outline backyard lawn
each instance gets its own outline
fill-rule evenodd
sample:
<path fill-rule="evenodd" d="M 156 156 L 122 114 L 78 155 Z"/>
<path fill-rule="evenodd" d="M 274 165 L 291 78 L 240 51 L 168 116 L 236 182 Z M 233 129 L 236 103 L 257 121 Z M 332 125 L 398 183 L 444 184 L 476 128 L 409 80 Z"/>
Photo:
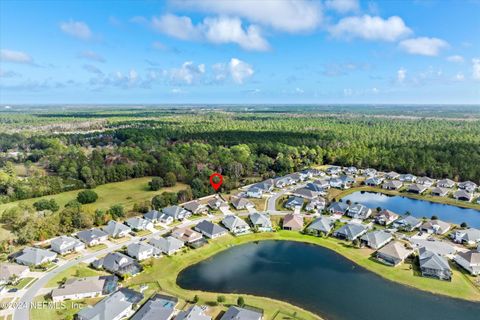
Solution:
<path fill-rule="evenodd" d="M 98 276 L 105 275 L 109 274 L 100 270 L 95 270 L 88 267 L 88 265 L 82 263 L 77 265 L 63 271 L 54 277 L 47 283 L 45 287 L 58 287 L 59 282 L 64 278 L 68 279 L 74 277 L 83 277 Z"/>

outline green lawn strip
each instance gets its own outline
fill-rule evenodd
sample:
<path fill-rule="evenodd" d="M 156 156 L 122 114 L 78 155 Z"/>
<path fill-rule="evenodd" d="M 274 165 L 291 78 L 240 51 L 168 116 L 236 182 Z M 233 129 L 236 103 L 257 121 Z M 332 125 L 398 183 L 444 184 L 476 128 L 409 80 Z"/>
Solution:
<path fill-rule="evenodd" d="M 179 272 L 183 269 L 234 245 L 254 241 L 258 239 L 263 239 L 276 238 L 275 234 L 269 233 L 265 234 L 253 234 L 240 237 L 235 237 L 228 235 L 210 242 L 208 245 L 195 250 L 189 250 L 183 253 L 170 257 L 165 257 L 155 260 L 153 266 L 147 269 L 142 273 L 126 281 L 125 285 L 129 286 L 137 284 L 150 283 L 153 278 L 157 280 L 162 291 L 169 294 L 177 296 L 185 300 L 192 300 L 195 295 L 198 295 L 200 299 L 198 303 L 212 305 L 216 301 L 218 296 L 222 295 L 226 297 L 225 305 L 232 304 L 236 304 L 238 296 L 243 296 L 247 305 L 263 309 L 265 313 L 265 319 L 271 319 L 280 310 L 291 313 L 295 312 L 301 317 L 307 319 L 320 319 L 314 314 L 285 302 L 280 301 L 268 298 L 242 294 L 225 294 L 185 290 L 176 285 L 176 279 Z"/>
<path fill-rule="evenodd" d="M 153 177 L 143 177 L 120 182 L 104 184 L 93 189 L 99 196 L 98 200 L 92 204 L 85 205 L 85 207 L 92 209 L 108 209 L 111 205 L 118 204 L 124 205 L 127 210 L 131 210 L 134 203 L 145 201 L 150 201 L 152 197 L 167 191 L 172 192 L 178 192 L 178 191 L 186 188 L 186 184 L 178 183 L 173 187 L 166 187 L 156 191 L 150 191 L 148 188 L 148 183 Z M 55 199 L 58 204 L 62 207 L 69 201 L 75 199 L 77 195 L 81 190 L 74 190 L 53 195 L 17 201 L 0 205 L 0 213 L 7 209 L 15 206 L 21 203 L 31 205 L 41 199 Z"/>
<path fill-rule="evenodd" d="M 59 282 L 60 282 L 65 278 L 69 279 L 75 277 L 80 277 L 78 278 L 84 277 L 97 276 L 106 275 L 107 273 L 102 271 L 93 269 L 88 267 L 88 265 L 82 263 L 67 269 L 63 271 L 54 277 L 47 283 L 45 287 L 49 288 L 50 287 L 58 287 Z"/>
<path fill-rule="evenodd" d="M 143 230 L 135 232 L 136 234 L 136 236 L 141 237 L 147 236 L 147 235 L 151 234 L 151 231 L 149 230 Z"/>
<path fill-rule="evenodd" d="M 105 244 L 102 243 L 95 246 L 89 247 L 88 248 L 87 250 L 90 252 L 96 252 L 107 248 L 109 247 Z"/>
<path fill-rule="evenodd" d="M 30 312 L 30 318 L 37 320 L 65 320 L 74 319 L 74 315 L 80 310 L 89 305 L 94 305 L 103 298 L 102 297 L 85 299 L 74 301 L 64 301 L 63 305 L 59 304 L 53 304 L 50 300 L 46 300 L 45 297 L 40 296 L 35 298 L 34 302 L 50 302 L 52 305 L 46 305 L 41 308 L 32 308 Z"/>
<path fill-rule="evenodd" d="M 19 281 L 16 285 L 8 286 L 8 288 L 15 288 L 19 290 L 24 288 L 35 278 L 31 277 L 27 277 L 19 280 Z"/>

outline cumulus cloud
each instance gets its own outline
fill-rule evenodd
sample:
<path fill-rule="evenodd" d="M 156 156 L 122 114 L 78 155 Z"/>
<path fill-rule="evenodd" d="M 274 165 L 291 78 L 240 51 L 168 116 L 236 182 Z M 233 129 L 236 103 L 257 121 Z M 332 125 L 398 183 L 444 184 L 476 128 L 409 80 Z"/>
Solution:
<path fill-rule="evenodd" d="M 448 47 L 448 43 L 441 39 L 435 38 L 421 37 L 413 38 L 401 41 L 399 45 L 401 49 L 411 54 L 414 54 L 428 56 L 437 56 L 441 49 Z"/>
<path fill-rule="evenodd" d="M 232 58 L 228 63 L 218 63 L 213 66 L 213 70 L 215 75 L 215 80 L 219 81 L 223 81 L 227 79 L 227 78 L 231 78 L 235 83 L 239 84 L 243 84 L 246 79 L 254 75 L 254 71 L 253 67 L 249 64 L 241 60 L 236 58 Z"/>
<path fill-rule="evenodd" d="M 399 83 L 403 83 L 405 81 L 407 73 L 407 70 L 403 69 L 405 68 L 400 68 L 397 72 L 397 80 Z"/>
<path fill-rule="evenodd" d="M 447 61 L 456 63 L 460 63 L 464 62 L 464 60 L 463 56 L 459 55 L 453 55 L 448 57 L 447 56 Z"/>
<path fill-rule="evenodd" d="M 33 60 L 31 56 L 24 52 L 6 49 L 1 49 L 0 52 L 0 60 L 7 62 L 17 63 L 22 64 L 33 64 Z"/>
<path fill-rule="evenodd" d="M 340 13 L 353 12 L 351 11 L 355 12 L 359 10 L 359 4 L 358 0 L 327 0 L 325 3 L 326 8 L 331 9 Z"/>
<path fill-rule="evenodd" d="M 454 76 L 453 80 L 456 81 L 462 81 L 466 78 L 465 77 L 463 73 L 458 73 Z"/>
<path fill-rule="evenodd" d="M 160 17 L 153 17 L 151 25 L 157 31 L 182 40 L 205 41 L 218 44 L 234 43 L 239 45 L 243 48 L 249 50 L 257 50 L 261 51 L 269 48 L 268 42 L 263 38 L 259 26 L 251 25 L 244 29 L 240 18 L 222 17 L 218 17 L 214 18 L 210 17 L 205 18 L 201 23 L 195 25 L 189 17 L 185 16 L 178 16 L 171 14 L 167 14 Z"/>
<path fill-rule="evenodd" d="M 173 82 L 178 83 L 182 83 L 191 84 L 200 78 L 205 72 L 205 65 L 203 64 L 196 65 L 191 61 L 185 61 L 181 67 L 170 70 L 170 77 Z"/>
<path fill-rule="evenodd" d="M 347 17 L 342 19 L 335 25 L 329 28 L 329 31 L 332 36 L 339 38 L 344 38 L 348 39 L 355 38 L 360 38 L 368 40 L 395 41 L 411 33 L 411 29 L 407 27 L 402 19 L 397 16 L 393 16 L 386 19 L 376 16 L 364 15 L 360 17 Z"/>
<path fill-rule="evenodd" d="M 82 40 L 87 40 L 91 39 L 93 34 L 92 33 L 89 27 L 86 23 L 79 21 L 70 20 L 70 21 L 60 23 L 60 28 L 64 33 Z"/>
<path fill-rule="evenodd" d="M 83 64 L 83 69 L 90 73 L 95 74 L 101 76 L 104 74 L 100 69 L 93 65 L 89 64 L 85 64 L 84 66 Z"/>
<path fill-rule="evenodd" d="M 309 31 L 314 29 L 319 26 L 322 20 L 322 12 L 319 2 L 304 0 L 265 0 L 259 1 L 253 0 L 231 1 L 204 0 L 200 1 L 192 0 L 176 0 L 172 2 L 182 8 L 197 10 L 210 13 L 214 13 L 222 15 L 235 16 L 243 18 L 255 23 L 270 27 L 277 30 L 291 33 Z"/>
<path fill-rule="evenodd" d="M 472 78 L 475 80 L 480 80 L 480 58 L 476 58 L 472 59 Z"/>
<path fill-rule="evenodd" d="M 105 60 L 102 56 L 95 52 L 90 50 L 88 50 L 80 52 L 78 56 L 81 58 L 97 62 L 105 62 Z"/>

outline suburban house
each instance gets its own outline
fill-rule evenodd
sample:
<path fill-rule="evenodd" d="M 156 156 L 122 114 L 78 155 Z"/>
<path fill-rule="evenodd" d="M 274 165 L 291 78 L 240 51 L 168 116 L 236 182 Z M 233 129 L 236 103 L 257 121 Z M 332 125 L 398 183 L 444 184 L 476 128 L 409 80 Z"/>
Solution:
<path fill-rule="evenodd" d="M 248 189 L 246 193 L 247 197 L 254 198 L 262 198 L 263 192 L 263 190 L 257 187 L 252 187 Z"/>
<path fill-rule="evenodd" d="M 30 269 L 26 266 L 11 263 L 1 262 L 0 263 L 0 285 L 4 285 L 8 284 L 15 283 L 18 279 L 23 278 L 28 274 L 29 270 Z"/>
<path fill-rule="evenodd" d="M 171 235 L 172 236 L 185 243 L 190 244 L 200 241 L 204 238 L 203 237 L 200 233 L 195 231 L 190 228 L 186 227 L 180 228 L 177 227 L 172 230 Z"/>
<path fill-rule="evenodd" d="M 393 237 L 391 233 L 386 232 L 382 230 L 377 230 L 379 231 L 374 231 L 364 234 L 360 239 L 362 245 L 365 245 L 375 250 L 377 250 L 385 245 L 393 239 Z"/>
<path fill-rule="evenodd" d="M 399 179 L 400 175 L 399 173 L 392 171 L 391 171 L 387 173 L 386 172 L 385 177 L 386 179 L 391 180 Z"/>
<path fill-rule="evenodd" d="M 456 230 L 454 234 L 453 235 L 453 239 L 455 242 L 464 244 L 469 245 L 474 245 L 478 243 L 480 243 L 480 231 L 479 229 L 471 228 L 467 228 L 469 229 L 460 230 Z"/>
<path fill-rule="evenodd" d="M 308 168 L 310 169 L 303 170 L 301 173 L 305 175 L 308 178 L 312 178 L 316 176 L 320 176 L 325 174 L 320 170 L 312 168 Z"/>
<path fill-rule="evenodd" d="M 315 198 L 319 195 L 319 193 L 306 188 L 300 188 L 293 191 L 292 194 L 296 196 L 301 197 L 305 199 L 311 200 Z"/>
<path fill-rule="evenodd" d="M 324 235 L 328 235 L 331 231 L 333 226 L 333 220 L 328 217 L 322 216 L 313 221 L 310 225 L 307 226 L 306 231 L 307 233 L 318 236 Z"/>
<path fill-rule="evenodd" d="M 195 200 L 184 204 L 183 208 L 194 214 L 203 214 L 208 212 L 206 205 L 201 204 L 199 201 Z"/>
<path fill-rule="evenodd" d="M 465 190 L 457 190 L 453 195 L 453 196 L 456 200 L 467 201 L 469 202 L 472 201 L 473 197 L 473 194 L 468 192 Z"/>
<path fill-rule="evenodd" d="M 450 191 L 449 189 L 440 187 L 436 187 L 432 189 L 431 194 L 434 196 L 438 196 L 443 197 L 447 196 Z"/>
<path fill-rule="evenodd" d="M 266 180 L 255 184 L 250 188 L 257 188 L 261 190 L 263 192 L 270 192 L 273 190 L 274 186 L 274 180 L 272 179 L 268 179 Z M 293 176 L 292 179 L 294 179 Z"/>
<path fill-rule="evenodd" d="M 213 239 L 227 234 L 228 230 L 210 221 L 204 220 L 203 220 L 195 226 L 195 230 L 199 232 L 205 236 L 211 239 Z"/>
<path fill-rule="evenodd" d="M 363 170 L 363 175 L 367 177 L 373 177 L 377 174 L 377 170 L 372 168 L 368 168 Z"/>
<path fill-rule="evenodd" d="M 162 214 L 160 220 L 160 221 L 165 223 L 170 220 L 170 216 L 173 220 L 173 221 L 182 220 L 191 216 L 191 212 L 190 212 L 179 206 L 174 205 L 176 206 L 171 206 L 163 208 L 162 210 Z"/>
<path fill-rule="evenodd" d="M 350 206 L 349 207 L 346 215 L 354 219 L 359 219 L 363 220 L 368 218 L 372 214 L 372 210 L 369 208 L 361 204 L 354 204 Z"/>
<path fill-rule="evenodd" d="M 305 180 L 306 176 L 306 175 L 299 173 L 292 173 L 285 176 L 293 180 L 295 184 L 301 181 Z"/>
<path fill-rule="evenodd" d="M 51 262 L 57 258 L 57 253 L 48 250 L 32 247 L 27 247 L 23 249 L 21 254 L 14 259 L 19 264 L 27 266 L 38 266 L 42 264 Z"/>
<path fill-rule="evenodd" d="M 427 189 L 428 188 L 424 185 L 416 183 L 412 183 L 414 184 L 409 185 L 407 189 L 407 191 L 413 193 L 420 194 L 424 193 Z"/>
<path fill-rule="evenodd" d="M 329 189 L 330 188 L 330 184 L 329 180 L 325 179 L 318 179 L 320 180 L 316 180 L 312 183 L 319 187 L 324 191 Z M 308 188 L 308 184 L 309 185 L 308 183 L 306 187 Z"/>
<path fill-rule="evenodd" d="M 326 173 L 329 175 L 338 175 L 341 171 L 341 167 L 337 166 L 331 166 L 326 169 Z"/>
<path fill-rule="evenodd" d="M 383 180 L 381 177 L 370 177 L 365 180 L 364 184 L 368 186 L 378 186 L 382 184 Z"/>
<path fill-rule="evenodd" d="M 136 259 L 140 261 L 151 258 L 157 256 L 161 254 L 160 250 L 152 246 L 152 245 L 140 242 L 136 242 L 138 243 L 132 243 L 127 246 L 127 254 L 131 257 Z"/>
<path fill-rule="evenodd" d="M 272 224 L 270 218 L 267 214 L 261 213 L 256 212 L 249 215 L 249 219 L 252 225 L 256 230 L 261 231 L 272 231 Z"/>
<path fill-rule="evenodd" d="M 173 318 L 175 313 L 175 308 L 178 302 L 178 298 L 170 296 L 160 294 L 156 294 L 148 300 L 129 320 L 169 320 Z"/>
<path fill-rule="evenodd" d="M 76 320 L 98 320 L 102 319 L 114 320 L 118 320 L 130 317 L 134 312 L 134 306 L 138 304 L 143 298 L 143 294 L 126 288 L 122 288 L 111 295 L 105 298 L 93 306 L 88 306 L 79 311 L 76 316 Z"/>
<path fill-rule="evenodd" d="M 330 179 L 330 186 L 334 188 L 345 189 L 347 189 L 351 187 L 351 186 L 355 181 L 355 179 L 349 176 L 345 175 L 337 178 L 334 178 Z"/>
<path fill-rule="evenodd" d="M 429 251 L 422 247 L 419 251 L 419 263 L 422 276 L 427 277 L 432 277 L 437 278 L 441 280 L 445 280 L 450 281 L 452 277 L 452 271 L 448 263 L 447 259 L 441 256 L 436 253 Z"/>
<path fill-rule="evenodd" d="M 398 179 L 403 182 L 407 182 L 412 183 L 416 181 L 417 177 L 415 175 L 409 174 L 403 174 L 399 176 Z"/>
<path fill-rule="evenodd" d="M 458 184 L 459 189 L 462 189 L 470 193 L 472 193 L 476 191 L 474 190 L 478 187 L 476 183 L 469 181 L 464 181 L 466 182 L 462 182 L 458 183 Z"/>
<path fill-rule="evenodd" d="M 348 167 L 344 169 L 344 173 L 348 175 L 354 175 L 358 173 L 358 169 L 355 167 L 351 166 L 349 167 Z"/>
<path fill-rule="evenodd" d="M 107 224 L 103 229 L 110 237 L 115 238 L 119 238 L 127 236 L 131 231 L 131 228 L 124 224 L 113 220 L 112 220 L 107 223 Z"/>
<path fill-rule="evenodd" d="M 440 235 L 444 234 L 449 231 L 451 227 L 450 224 L 443 221 L 436 219 L 438 220 L 430 220 L 424 223 L 420 226 L 420 231 L 425 232 L 431 234 L 435 234 Z"/>
<path fill-rule="evenodd" d="M 141 272 L 142 268 L 140 264 L 135 260 L 128 256 L 119 252 L 113 252 L 109 253 L 103 258 L 96 260 L 91 264 L 93 268 L 99 269 L 103 268 L 105 270 L 111 273 L 122 277 L 126 275 L 134 275 Z"/>
<path fill-rule="evenodd" d="M 400 189 L 403 185 L 404 184 L 400 181 L 396 180 L 391 180 L 383 183 L 382 188 L 388 190 L 396 190 Z"/>
<path fill-rule="evenodd" d="M 108 238 L 108 234 L 105 232 L 97 228 L 91 228 L 93 229 L 79 231 L 76 235 L 78 239 L 79 239 L 83 242 L 88 246 L 94 246 L 106 241 Z"/>
<path fill-rule="evenodd" d="M 64 255 L 68 253 L 75 252 L 77 252 L 85 248 L 85 244 L 79 240 L 72 237 L 66 236 L 61 236 L 57 238 L 56 238 L 51 241 L 51 250 L 59 254 Z"/>
<path fill-rule="evenodd" d="M 424 248 L 429 251 L 437 254 L 441 256 L 449 257 L 453 257 L 457 251 L 457 247 L 452 244 L 448 241 L 444 241 L 435 239 L 428 239 L 410 238 L 409 241 L 414 249 L 419 249 Z"/>
<path fill-rule="evenodd" d="M 380 225 L 388 226 L 389 225 L 399 218 L 399 215 L 387 209 L 384 209 L 379 212 L 375 214 L 375 222 Z"/>
<path fill-rule="evenodd" d="M 307 189 L 317 193 L 318 194 L 322 194 L 324 193 L 326 189 L 323 185 L 315 183 L 307 183 L 305 187 Z M 327 181 L 326 183 L 329 185 Z"/>
<path fill-rule="evenodd" d="M 205 309 L 199 306 L 195 305 L 194 305 L 185 311 L 180 311 L 176 317 L 175 320 L 212 320 L 211 316 L 210 316 L 205 313 Z"/>
<path fill-rule="evenodd" d="M 94 276 L 92 277 L 67 279 L 60 287 L 51 291 L 51 297 L 53 302 L 60 302 L 66 300 L 77 300 L 96 297 L 110 294 L 116 290 L 118 278 L 114 276 Z"/>
<path fill-rule="evenodd" d="M 394 241 L 386 245 L 377 251 L 376 256 L 378 260 L 388 265 L 395 266 L 399 265 L 401 263 L 409 256 L 413 253 L 413 250 L 406 248 L 404 244 L 398 241 Z"/>
<path fill-rule="evenodd" d="M 213 210 L 218 210 L 222 207 L 228 207 L 228 205 L 221 197 L 217 196 L 214 197 L 208 201 L 208 206 Z"/>
<path fill-rule="evenodd" d="M 348 211 L 349 207 L 346 203 L 342 202 L 334 202 L 332 203 L 331 203 L 327 210 L 331 213 L 334 214 L 338 214 L 343 215 Z"/>
<path fill-rule="evenodd" d="M 295 181 L 289 177 L 288 176 L 286 177 L 279 177 L 274 179 L 274 186 L 278 188 L 283 188 L 289 185 L 291 185 L 295 183 Z"/>
<path fill-rule="evenodd" d="M 286 202 L 285 201 L 284 207 L 288 209 L 295 210 L 295 208 L 302 208 L 303 204 L 304 204 L 304 200 L 302 197 L 294 196 L 290 196 Z"/>
<path fill-rule="evenodd" d="M 304 220 L 302 215 L 300 214 L 288 213 L 290 214 L 285 215 L 283 219 L 283 229 L 286 230 L 291 230 L 298 231 L 303 230 L 304 224 Z"/>
<path fill-rule="evenodd" d="M 364 225 L 353 223 L 347 223 L 334 232 L 333 235 L 338 238 L 341 239 L 352 241 L 358 238 L 367 232 L 369 230 Z"/>
<path fill-rule="evenodd" d="M 259 310 L 247 309 L 236 306 L 230 306 L 228 310 L 224 313 L 220 320 L 262 320 L 263 318 L 263 313 Z"/>
<path fill-rule="evenodd" d="M 411 215 L 406 215 L 402 217 L 401 217 L 393 222 L 393 226 L 398 229 L 404 231 L 410 232 L 417 228 L 419 228 L 422 223 L 422 220 L 415 217 Z"/>
<path fill-rule="evenodd" d="M 454 257 L 454 261 L 470 273 L 470 274 L 475 275 L 480 275 L 480 251 L 471 250 L 467 252 L 458 252 L 456 256 Z"/>
<path fill-rule="evenodd" d="M 180 250 L 180 249 L 184 247 L 184 242 L 183 242 L 172 236 L 167 236 L 169 237 L 163 237 L 156 239 L 153 238 L 149 240 L 149 244 L 159 250 L 163 253 L 167 255 L 172 255 Z"/>
<path fill-rule="evenodd" d="M 425 186 L 428 187 L 432 186 L 435 182 L 435 180 L 428 177 L 419 177 L 416 181 L 417 184 L 420 184 Z"/>
<path fill-rule="evenodd" d="M 153 227 L 153 225 L 152 221 L 138 217 L 133 217 L 125 221 L 125 222 L 132 230 L 139 231 L 150 229 L 154 228 Z"/>
<path fill-rule="evenodd" d="M 321 197 L 317 197 L 306 204 L 308 205 L 305 206 L 305 210 L 310 211 L 320 211 L 324 210 L 326 205 L 326 201 L 325 199 Z"/>
<path fill-rule="evenodd" d="M 255 208 L 255 205 L 249 200 L 245 198 L 236 196 L 232 196 L 230 199 L 230 203 L 232 204 L 235 209 L 239 210 L 251 208 Z"/>
<path fill-rule="evenodd" d="M 153 223 L 154 224 L 156 224 L 160 222 L 161 213 L 159 211 L 155 210 L 151 210 L 145 214 L 144 215 L 144 219 L 145 219 Z"/>
<path fill-rule="evenodd" d="M 453 180 L 447 179 L 443 179 L 438 181 L 437 182 L 436 186 L 443 188 L 453 188 L 455 186 L 455 182 Z"/>
<path fill-rule="evenodd" d="M 221 222 L 229 231 L 235 235 L 245 234 L 250 232 L 250 226 L 242 219 L 237 216 L 233 215 L 227 215 Z"/>

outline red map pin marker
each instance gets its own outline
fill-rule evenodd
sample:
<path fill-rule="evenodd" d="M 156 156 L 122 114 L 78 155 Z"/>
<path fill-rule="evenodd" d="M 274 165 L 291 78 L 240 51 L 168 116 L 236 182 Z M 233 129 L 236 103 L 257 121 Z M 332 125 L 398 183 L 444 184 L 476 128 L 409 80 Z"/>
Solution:
<path fill-rule="evenodd" d="M 223 182 L 223 176 L 221 174 L 217 173 L 213 173 L 210 177 L 210 182 L 211 186 L 215 189 L 216 192 L 219 189 Z M 215 183 L 214 178 L 218 178 L 218 182 L 216 182 Z"/>

